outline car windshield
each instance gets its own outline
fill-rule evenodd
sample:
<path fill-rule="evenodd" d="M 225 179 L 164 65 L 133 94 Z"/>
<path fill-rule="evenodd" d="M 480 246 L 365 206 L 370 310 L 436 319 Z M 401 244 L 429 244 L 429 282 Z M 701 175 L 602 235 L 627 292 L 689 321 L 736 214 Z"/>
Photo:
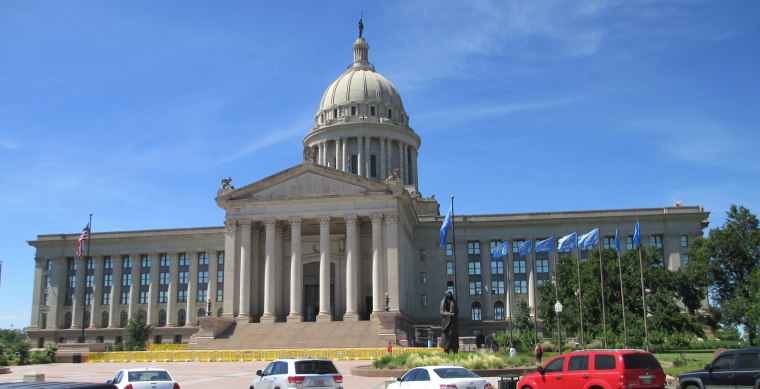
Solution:
<path fill-rule="evenodd" d="M 295 374 L 340 374 L 336 368 L 331 361 L 324 361 L 316 360 L 314 361 L 301 361 L 295 362 Z"/>
<path fill-rule="evenodd" d="M 135 372 L 128 372 L 128 382 L 147 381 L 171 381 L 171 377 L 169 375 L 166 371 L 139 371 Z"/>
<path fill-rule="evenodd" d="M 441 378 L 447 379 L 452 378 L 480 378 L 476 374 L 467 369 L 463 368 L 451 367 L 444 368 L 436 368 L 432 370 Z"/>
<path fill-rule="evenodd" d="M 632 353 L 630 354 L 624 354 L 623 357 L 624 365 L 626 369 L 661 369 L 660 364 L 652 354 L 644 353 Z"/>

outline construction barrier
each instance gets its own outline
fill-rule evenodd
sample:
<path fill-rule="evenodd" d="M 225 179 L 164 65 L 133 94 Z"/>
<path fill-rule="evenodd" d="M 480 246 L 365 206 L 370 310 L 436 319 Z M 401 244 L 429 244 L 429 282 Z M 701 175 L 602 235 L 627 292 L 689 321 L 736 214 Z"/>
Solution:
<path fill-rule="evenodd" d="M 223 362 L 246 361 L 270 361 L 281 358 L 325 358 L 335 360 L 343 359 L 348 360 L 372 360 L 381 358 L 388 354 L 386 348 L 364 348 L 360 349 L 301 349 L 279 350 L 222 350 L 218 351 L 198 350 L 164 350 L 117 352 L 91 352 L 86 359 L 90 362 Z M 403 348 L 399 347 L 392 350 L 392 355 L 398 355 L 406 353 L 443 353 L 442 348 Z"/>
<path fill-rule="evenodd" d="M 165 351 L 182 350 L 187 348 L 189 344 L 148 344 L 147 347 L 147 351 Z"/>

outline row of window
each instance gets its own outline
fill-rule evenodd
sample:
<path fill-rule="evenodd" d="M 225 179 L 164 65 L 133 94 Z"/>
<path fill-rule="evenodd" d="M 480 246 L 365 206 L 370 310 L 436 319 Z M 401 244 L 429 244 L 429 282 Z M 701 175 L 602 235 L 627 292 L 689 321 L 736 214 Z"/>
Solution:
<path fill-rule="evenodd" d="M 158 311 L 158 316 L 157 327 L 165 327 L 167 323 L 167 314 L 166 310 L 162 309 Z M 181 327 L 186 325 L 186 313 L 185 309 L 179 309 L 177 312 L 177 326 Z M 72 324 L 72 312 L 65 312 L 62 328 L 65 329 L 71 328 Z M 119 319 L 118 327 L 125 328 L 128 321 L 128 311 L 121 311 Z M 109 312 L 105 311 L 101 315 L 101 328 L 107 328 L 109 324 Z M 85 311 L 84 320 L 84 328 L 90 328 L 90 312 Z M 47 314 L 43 313 L 40 322 L 40 329 L 46 329 L 47 323 Z M 197 317 L 201 317 L 206 316 L 207 313 L 205 308 L 200 308 L 197 312 Z M 221 307 L 216 311 L 217 317 L 221 317 L 223 311 Z M 145 310 L 142 314 L 146 315 Z"/>
<path fill-rule="evenodd" d="M 207 289 L 198 289 L 196 295 L 196 302 L 205 302 L 209 299 Z M 131 291 L 122 291 L 120 295 L 120 304 L 129 304 L 131 295 Z M 139 291 L 139 304 L 149 304 L 149 291 Z M 109 305 L 111 302 L 111 291 L 106 291 L 102 293 L 101 305 Z M 158 303 L 166 303 L 168 299 L 168 291 L 161 289 L 158 293 Z M 177 302 L 187 302 L 187 290 L 177 290 Z M 76 295 L 73 293 L 66 293 L 64 299 L 64 305 L 71 306 Z M 85 305 L 91 305 L 93 302 L 93 296 L 90 291 L 85 294 Z M 41 306 L 49 306 L 49 294 L 45 292 L 42 296 Z M 216 302 L 223 302 L 223 288 L 217 289 Z"/>
<path fill-rule="evenodd" d="M 198 266 L 209 265 L 209 257 L 207 252 L 201 252 L 197 254 L 198 262 Z M 189 266 L 189 255 L 186 253 L 178 253 L 178 262 L 179 266 Z M 122 257 L 122 269 L 132 268 L 133 260 L 131 256 L 126 255 Z M 160 254 L 160 267 L 170 267 L 170 254 Z M 141 255 L 141 268 L 151 268 L 151 255 Z M 78 262 L 71 257 L 67 262 L 67 270 L 77 270 Z M 113 269 L 113 260 L 111 256 L 106 256 L 103 263 L 105 269 Z M 88 258 L 86 262 L 87 270 L 95 270 L 95 258 Z M 219 266 L 224 264 L 224 252 L 218 252 L 217 262 Z M 47 259 L 45 269 L 49 271 L 52 270 L 53 259 Z"/>

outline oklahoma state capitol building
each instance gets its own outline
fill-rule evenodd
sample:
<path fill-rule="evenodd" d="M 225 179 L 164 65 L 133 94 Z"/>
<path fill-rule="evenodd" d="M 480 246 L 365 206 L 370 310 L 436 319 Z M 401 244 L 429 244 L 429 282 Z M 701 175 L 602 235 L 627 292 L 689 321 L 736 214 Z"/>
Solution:
<path fill-rule="evenodd" d="M 236 320 L 233 330 L 282 322 L 335 322 L 336 328 L 356 322 L 385 320 L 386 339 L 401 344 L 414 341 L 414 327 L 440 325 L 439 303 L 446 288 L 454 288 L 460 309 L 460 335 L 467 336 L 506 328 L 506 320 L 517 299 L 527 299 L 532 307 L 535 286 L 551 281 L 554 254 L 536 253 L 520 258 L 516 245 L 531 238 L 534 242 L 559 233 L 584 232 L 600 226 L 600 243 L 611 248 L 617 223 L 631 226 L 640 219 L 643 240 L 661 249 L 667 268 L 677 271 L 687 259 L 688 242 L 701 235 L 709 213 L 698 207 L 684 207 L 512 214 L 455 215 L 455 245 L 450 232 L 446 246 L 439 249 L 442 218 L 436 197 L 423 197 L 418 187 L 418 151 L 422 141 L 412 128 L 398 90 L 369 63 L 369 45 L 361 35 L 353 43 L 353 64 L 325 89 L 312 128 L 303 140 L 303 163 L 238 189 L 224 182 L 215 200 L 227 213 L 221 227 L 92 233 L 90 257 L 76 258 L 77 234 L 40 235 L 28 243 L 36 248 L 31 326 L 27 329 L 33 344 L 76 342 L 84 325 L 86 342 L 119 343 L 126 337 L 125 324 L 139 310 L 144 311 L 153 329 L 153 343 L 185 343 L 199 330 L 198 318 L 207 314 Z M 492 260 L 491 249 L 507 239 L 512 248 L 507 256 Z M 628 235 L 623 250 L 633 248 Z M 448 210 L 448 197 L 442 206 Z"/>

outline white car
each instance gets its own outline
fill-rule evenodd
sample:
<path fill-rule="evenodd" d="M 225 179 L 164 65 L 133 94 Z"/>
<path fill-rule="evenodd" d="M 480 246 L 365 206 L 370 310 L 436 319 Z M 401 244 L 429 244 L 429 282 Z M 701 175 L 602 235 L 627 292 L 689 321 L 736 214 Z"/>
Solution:
<path fill-rule="evenodd" d="M 250 385 L 250 389 L 284 389 L 288 388 L 299 389 L 305 388 L 312 389 L 327 388 L 342 389 L 343 378 L 331 360 L 322 358 L 281 358 L 270 363 L 265 370 L 259 370 L 255 373 L 258 377 L 253 380 Z"/>
<path fill-rule="evenodd" d="M 120 370 L 113 379 L 107 382 L 116 385 L 118 389 L 180 389 L 180 385 L 176 382 L 166 369 L 160 368 L 154 368 L 149 367 L 145 368 L 136 368 Z"/>
<path fill-rule="evenodd" d="M 487 381 L 466 368 L 454 366 L 426 366 L 412 369 L 395 382 L 388 386 L 388 389 L 426 389 L 430 388 L 441 389 L 492 389 L 492 385 Z"/>

